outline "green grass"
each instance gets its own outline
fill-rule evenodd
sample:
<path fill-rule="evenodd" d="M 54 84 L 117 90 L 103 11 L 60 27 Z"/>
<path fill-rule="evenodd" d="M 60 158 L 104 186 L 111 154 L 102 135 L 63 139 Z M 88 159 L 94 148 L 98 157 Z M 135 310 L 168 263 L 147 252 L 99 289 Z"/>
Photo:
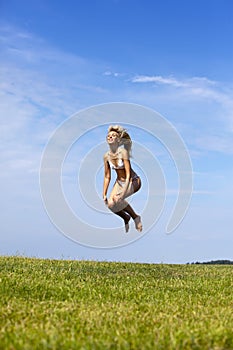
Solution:
<path fill-rule="evenodd" d="M 176 265 L 121 263 L 30 259 L 17 257 L 0 257 L 0 349 L 7 350 L 21 349 L 25 350 L 62 349 L 101 349 L 162 349 L 166 350 L 189 349 L 233 349 L 233 266 L 187 265 Z"/>

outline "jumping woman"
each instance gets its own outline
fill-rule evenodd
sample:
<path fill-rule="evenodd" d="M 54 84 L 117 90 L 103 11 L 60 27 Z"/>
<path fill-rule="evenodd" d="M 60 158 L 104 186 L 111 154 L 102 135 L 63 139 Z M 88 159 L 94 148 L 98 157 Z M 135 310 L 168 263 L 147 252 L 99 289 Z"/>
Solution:
<path fill-rule="evenodd" d="M 131 218 L 134 219 L 135 227 L 140 233 L 142 229 L 141 217 L 137 214 L 125 199 L 138 191 L 141 186 L 141 180 L 131 167 L 130 158 L 132 143 L 131 139 L 127 131 L 122 127 L 118 125 L 108 127 L 108 133 L 106 139 L 109 146 L 109 151 L 104 154 L 104 174 L 103 195 L 103 199 L 105 203 L 112 212 L 121 217 L 124 221 L 125 227 L 125 231 L 129 232 L 129 222 Z M 111 169 L 116 170 L 117 177 L 109 198 L 107 200 L 107 193 L 111 178 Z"/>

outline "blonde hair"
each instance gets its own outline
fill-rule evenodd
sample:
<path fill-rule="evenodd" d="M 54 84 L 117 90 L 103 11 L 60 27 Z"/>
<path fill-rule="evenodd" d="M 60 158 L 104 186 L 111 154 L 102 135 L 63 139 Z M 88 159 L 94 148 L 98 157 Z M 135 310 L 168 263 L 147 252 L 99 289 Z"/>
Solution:
<path fill-rule="evenodd" d="M 122 126 L 118 125 L 110 125 L 108 129 L 108 133 L 112 131 L 114 131 L 119 135 L 120 141 L 120 145 L 123 145 L 124 147 L 128 152 L 131 157 L 131 155 L 132 141 L 130 136 L 128 132 Z"/>

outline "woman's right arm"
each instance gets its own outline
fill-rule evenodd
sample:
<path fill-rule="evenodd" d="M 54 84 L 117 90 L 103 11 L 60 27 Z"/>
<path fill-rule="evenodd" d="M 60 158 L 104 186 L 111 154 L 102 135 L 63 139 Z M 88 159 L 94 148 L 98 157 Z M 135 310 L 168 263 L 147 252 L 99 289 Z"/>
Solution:
<path fill-rule="evenodd" d="M 104 175 L 103 192 L 103 198 L 105 202 L 106 204 L 107 202 L 107 193 L 110 181 L 111 181 L 111 170 L 109 164 L 107 160 L 107 156 L 105 154 L 104 159 Z"/>

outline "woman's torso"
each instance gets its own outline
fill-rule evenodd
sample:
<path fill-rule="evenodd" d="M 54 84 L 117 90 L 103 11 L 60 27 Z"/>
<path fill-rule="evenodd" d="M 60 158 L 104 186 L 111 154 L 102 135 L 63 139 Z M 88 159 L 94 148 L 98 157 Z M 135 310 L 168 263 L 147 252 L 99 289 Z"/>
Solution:
<path fill-rule="evenodd" d="M 124 164 L 124 160 L 121 152 L 119 151 L 120 152 L 116 152 L 116 154 L 112 155 L 109 151 L 107 154 L 107 159 L 109 164 L 111 168 L 115 170 L 117 175 L 117 179 L 121 181 L 125 181 L 126 179 L 126 173 Z M 130 165 L 130 179 L 132 179 L 136 177 L 137 175 L 133 169 L 132 170 L 131 163 Z M 128 158 L 129 162 L 130 163 L 130 160 Z"/>

